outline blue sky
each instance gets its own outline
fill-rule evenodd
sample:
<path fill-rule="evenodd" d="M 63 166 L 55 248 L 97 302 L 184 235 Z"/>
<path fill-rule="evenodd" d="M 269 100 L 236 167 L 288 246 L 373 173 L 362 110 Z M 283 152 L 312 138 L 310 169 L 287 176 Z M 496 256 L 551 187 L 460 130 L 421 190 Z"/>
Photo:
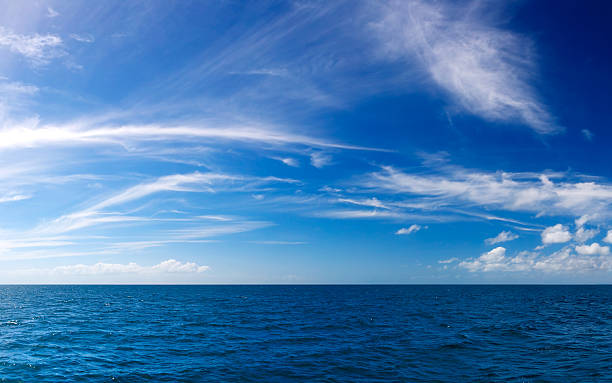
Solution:
<path fill-rule="evenodd" d="M 612 140 L 608 90 L 612 88 L 609 5 L 550 2 L 350 1 L 127 1 L 0 1 L 0 125 L 0 283 L 612 283 L 612 189 L 609 147 Z"/>

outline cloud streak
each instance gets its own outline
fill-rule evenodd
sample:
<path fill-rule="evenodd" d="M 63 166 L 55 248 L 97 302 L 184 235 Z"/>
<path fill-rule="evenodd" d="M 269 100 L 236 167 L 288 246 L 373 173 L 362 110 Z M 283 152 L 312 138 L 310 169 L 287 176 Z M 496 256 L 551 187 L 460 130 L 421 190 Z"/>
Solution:
<path fill-rule="evenodd" d="M 64 215 L 40 226 L 33 231 L 47 234 L 52 233 L 56 234 L 68 232 L 100 224 L 148 222 L 159 220 L 149 217 L 140 217 L 114 212 L 103 212 L 107 208 L 120 206 L 144 198 L 153 194 L 164 192 L 200 192 L 211 193 L 215 192 L 214 187 L 230 187 L 233 191 L 240 190 L 248 192 L 253 185 L 268 183 L 295 183 L 295 180 L 272 177 L 251 177 L 221 174 L 217 173 L 206 173 L 194 172 L 186 174 L 178 174 L 163 176 L 151 181 L 132 186 L 121 192 L 96 203 L 89 207 L 77 212 Z M 219 234 L 223 234 L 225 227 L 221 227 Z"/>
<path fill-rule="evenodd" d="M 536 213 L 540 215 L 568 215 L 578 217 L 587 214 L 596 215 L 600 220 L 612 216 L 612 185 L 603 182 L 572 180 L 564 174 L 553 175 L 562 179 L 556 182 L 552 180 L 552 175 L 544 173 L 535 173 L 531 174 L 500 172 L 485 172 L 454 167 L 445 168 L 433 174 L 408 173 L 389 166 L 383 166 L 380 171 L 372 173 L 359 179 L 356 184 L 368 190 L 376 190 L 380 192 L 410 196 L 414 202 L 423 201 L 436 202 L 439 207 L 452 207 L 456 208 L 477 206 L 511 211 Z"/>
<path fill-rule="evenodd" d="M 152 143 L 174 141 L 191 142 L 195 139 L 206 140 L 226 140 L 265 143 L 273 145 L 301 145 L 313 147 L 371 151 L 387 151 L 383 149 L 349 145 L 292 133 L 261 125 L 243 126 L 208 127 L 204 124 L 196 126 L 138 125 L 130 125 L 95 127 L 82 126 L 79 122 L 61 125 L 40 125 L 37 119 L 32 119 L 0 130 L 0 150 L 39 147 L 54 145 L 79 145 L 112 144 L 125 145 L 134 142 L 145 142 Z"/>
<path fill-rule="evenodd" d="M 81 264 L 61 266 L 46 270 L 39 270 L 42 274 L 65 275 L 87 275 L 92 276 L 108 274 L 146 274 L 150 275 L 161 274 L 194 273 L 202 273 L 209 270 L 209 266 L 205 266 L 199 265 L 193 262 L 181 262 L 174 259 L 169 259 L 152 266 L 142 266 L 133 262 L 126 264 L 97 263 L 92 265 Z"/>
<path fill-rule="evenodd" d="M 489 245 L 493 245 L 499 243 L 511 241 L 516 239 L 520 237 L 514 233 L 507 231 L 502 231 L 496 236 L 492 238 L 485 239 L 485 243 Z"/>

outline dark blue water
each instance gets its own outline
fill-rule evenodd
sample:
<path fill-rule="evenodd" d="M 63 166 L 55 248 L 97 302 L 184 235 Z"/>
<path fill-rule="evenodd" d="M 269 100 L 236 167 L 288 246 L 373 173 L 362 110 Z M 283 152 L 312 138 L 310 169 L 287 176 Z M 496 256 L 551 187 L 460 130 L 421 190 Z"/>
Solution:
<path fill-rule="evenodd" d="M 4 381 L 44 382 L 49 381 L 191 382 L 204 381 L 257 382 L 371 382 L 375 381 L 446 382 L 505 381 L 528 382 L 612 381 L 612 287 L 608 286 L 0 286 L 0 378 Z"/>

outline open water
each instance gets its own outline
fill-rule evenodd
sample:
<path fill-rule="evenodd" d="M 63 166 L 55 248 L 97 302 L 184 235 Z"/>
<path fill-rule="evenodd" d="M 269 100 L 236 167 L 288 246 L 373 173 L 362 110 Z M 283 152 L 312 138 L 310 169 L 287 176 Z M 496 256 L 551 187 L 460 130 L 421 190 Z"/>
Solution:
<path fill-rule="evenodd" d="M 612 286 L 386 286 L 0 286 L 0 377 L 1 381 L 48 382 L 70 381 L 169 382 L 568 382 L 612 382 Z"/>

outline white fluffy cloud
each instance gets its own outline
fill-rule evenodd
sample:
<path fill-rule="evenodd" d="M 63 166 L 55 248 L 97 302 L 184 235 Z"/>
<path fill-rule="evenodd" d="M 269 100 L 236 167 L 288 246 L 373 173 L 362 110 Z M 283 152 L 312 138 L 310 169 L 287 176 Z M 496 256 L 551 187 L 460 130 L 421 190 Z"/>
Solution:
<path fill-rule="evenodd" d="M 604 256 L 610 254 L 610 248 L 607 246 L 602 246 L 595 242 L 590 245 L 580 245 L 575 247 L 575 249 L 578 254 L 585 255 L 600 255 Z"/>
<path fill-rule="evenodd" d="M 414 224 L 407 228 L 402 228 L 398 230 L 395 234 L 398 235 L 407 235 L 418 231 L 422 229 L 422 228 L 420 225 Z"/>
<path fill-rule="evenodd" d="M 564 243 L 569 241 L 573 238 L 567 227 L 561 224 L 556 224 L 556 225 L 546 228 L 541 234 L 542 239 L 542 243 L 546 245 L 551 244 Z"/>
<path fill-rule="evenodd" d="M 464 268 L 471 272 L 491 272 L 495 271 L 504 272 L 541 272 L 548 273 L 571 272 L 608 271 L 612 270 L 612 258 L 609 254 L 609 251 L 603 251 L 599 248 L 591 254 L 574 254 L 569 246 L 549 255 L 541 255 L 537 253 L 521 252 L 515 256 L 506 256 L 506 249 L 502 247 L 498 247 L 474 259 L 468 259 L 459 263 L 459 267 Z"/>
<path fill-rule="evenodd" d="M 607 243 L 612 243 L 612 230 L 609 230 L 607 233 L 606 237 L 602 240 Z"/>
<path fill-rule="evenodd" d="M 599 229 L 587 229 L 583 227 L 579 227 L 574 236 L 577 241 L 582 243 L 587 241 L 595 236 L 599 233 Z"/>
<path fill-rule="evenodd" d="M 583 243 L 587 241 L 595 236 L 599 233 L 599 229 L 588 229 L 584 227 L 586 223 L 593 219 L 593 217 L 588 215 L 584 215 L 575 220 L 575 224 L 577 228 L 576 232 L 574 236 L 575 240 L 581 243 Z"/>
<path fill-rule="evenodd" d="M 493 245 L 499 243 L 511 241 L 516 239 L 520 237 L 516 234 L 509 231 L 502 231 L 495 237 L 486 239 L 485 242 L 486 244 Z"/>
<path fill-rule="evenodd" d="M 506 264 L 508 263 L 505 254 L 507 249 L 503 247 L 496 247 L 488 252 L 483 254 L 479 257 L 473 260 L 467 260 L 460 263 L 459 266 L 466 268 L 470 271 L 493 271 L 506 270 L 508 265 Z"/>

